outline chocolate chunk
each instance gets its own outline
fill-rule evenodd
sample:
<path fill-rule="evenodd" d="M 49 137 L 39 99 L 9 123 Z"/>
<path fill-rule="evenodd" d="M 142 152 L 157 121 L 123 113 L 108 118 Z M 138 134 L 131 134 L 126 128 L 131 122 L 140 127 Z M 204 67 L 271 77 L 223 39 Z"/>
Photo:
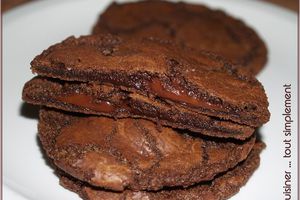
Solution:
<path fill-rule="evenodd" d="M 179 132 L 170 128 L 162 127 L 160 133 L 155 123 L 145 120 L 128 118 L 116 120 L 104 117 L 84 116 L 77 116 L 56 111 L 50 110 L 41 110 L 40 114 L 39 131 L 39 137 L 45 150 L 49 156 L 59 168 L 74 177 L 93 185 L 116 191 L 122 191 L 128 188 L 135 191 L 144 190 L 158 190 L 164 187 L 181 186 L 186 187 L 202 181 L 207 181 L 213 179 L 216 175 L 233 167 L 245 159 L 251 150 L 255 142 L 255 135 L 244 141 L 229 140 L 225 141 L 203 137 L 194 137 L 188 132 Z"/>
<path fill-rule="evenodd" d="M 268 121 L 269 119 L 268 103 L 266 95 L 262 86 L 257 80 L 242 69 L 235 66 L 220 57 L 205 51 L 197 51 L 187 48 L 183 48 L 174 44 L 151 38 L 145 39 L 123 39 L 110 35 L 98 35 L 94 36 L 85 36 L 78 38 L 71 37 L 61 43 L 50 47 L 32 61 L 32 70 L 40 75 L 70 81 L 76 81 L 87 82 L 97 84 L 110 84 L 122 87 L 122 89 L 132 93 L 142 95 L 149 98 L 157 98 L 169 102 L 175 106 L 212 117 L 215 117 L 250 126 L 257 127 Z M 98 50 L 107 47 L 115 49 L 109 56 L 103 55 L 103 52 Z"/>
<path fill-rule="evenodd" d="M 115 200 L 163 200 L 169 199 L 176 200 L 223 200 L 228 199 L 238 192 L 243 185 L 245 185 L 252 174 L 257 168 L 260 160 L 259 155 L 260 151 L 265 147 L 263 143 L 257 142 L 246 160 L 227 172 L 219 175 L 214 180 L 204 183 L 200 183 L 187 188 L 171 188 L 155 192 L 139 191 L 135 192 L 127 190 L 121 193 L 109 191 L 94 187 L 73 178 L 64 173 L 60 173 L 60 184 L 66 188 L 77 193 L 85 200 L 100 200 L 104 199 Z"/>
<path fill-rule="evenodd" d="M 139 1 L 141 2 L 113 3 L 101 14 L 93 30 L 93 34 L 106 33 L 116 34 L 124 37 L 133 38 L 149 36 L 172 40 L 184 46 L 189 46 L 197 50 L 205 49 L 216 53 L 229 59 L 234 63 L 240 63 L 242 67 L 249 70 L 251 73 L 256 74 L 263 68 L 267 60 L 267 50 L 265 44 L 256 32 L 242 21 L 231 16 L 220 10 L 214 10 L 202 5 L 182 3 L 184 2 L 175 3 L 164 1 Z"/>

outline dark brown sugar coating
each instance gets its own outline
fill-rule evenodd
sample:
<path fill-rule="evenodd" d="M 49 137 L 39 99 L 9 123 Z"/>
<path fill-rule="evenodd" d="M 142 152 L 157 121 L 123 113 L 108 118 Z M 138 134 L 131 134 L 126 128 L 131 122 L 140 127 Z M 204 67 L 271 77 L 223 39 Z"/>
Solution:
<path fill-rule="evenodd" d="M 210 116 L 233 121 L 238 123 L 256 127 L 261 125 L 269 120 L 268 101 L 262 85 L 257 80 L 242 69 L 231 64 L 220 57 L 204 51 L 197 51 L 186 48 L 182 48 L 170 42 L 151 38 L 145 39 L 123 39 L 109 35 L 98 35 L 96 36 L 85 36 L 78 38 L 71 37 L 60 43 L 52 46 L 34 59 L 31 64 L 33 72 L 43 76 L 57 78 L 65 80 L 117 85 L 122 87 L 122 89 L 152 98 L 157 98 L 183 108 Z"/>
<path fill-rule="evenodd" d="M 115 120 L 110 118 L 87 116 L 82 117 L 49 110 L 40 110 L 39 137 L 46 152 L 56 165 L 64 171 L 72 176 L 96 186 L 117 191 L 122 191 L 127 188 L 134 190 L 159 190 L 165 186 L 169 187 L 174 186 L 189 186 L 198 182 L 210 180 L 219 173 L 226 171 L 245 159 L 253 147 L 255 140 L 255 135 L 244 142 L 236 141 L 213 140 L 208 138 L 195 137 L 188 134 L 180 133 L 171 128 L 161 127 L 159 131 L 156 125 L 150 121 L 139 119 L 140 120 L 130 118 Z"/>
<path fill-rule="evenodd" d="M 64 81 L 40 77 L 36 77 L 25 84 L 23 92 L 23 98 L 26 102 L 34 104 L 46 106 L 73 112 L 77 112 L 89 114 L 103 115 L 115 118 L 133 117 L 138 118 L 146 118 L 158 123 L 176 128 L 184 129 L 188 129 L 196 133 L 215 137 L 234 138 L 242 140 L 249 138 L 255 129 L 246 125 L 241 125 L 233 122 L 211 117 L 179 107 L 177 107 L 167 102 L 149 98 L 136 94 L 131 93 L 124 91 L 117 87 L 104 85 Z"/>
<path fill-rule="evenodd" d="M 228 58 L 235 63 L 239 63 L 254 74 L 257 74 L 264 66 L 267 60 L 267 50 L 265 44 L 255 31 L 242 21 L 231 16 L 220 10 L 214 10 L 202 5 L 194 5 L 181 2 L 175 3 L 164 1 L 138 1 L 140 2 L 118 3 L 114 2 L 100 16 L 93 30 L 93 34 L 106 33 L 118 34 L 124 37 L 133 38 L 139 37 L 152 36 L 171 40 L 171 39 L 184 46 L 186 45 L 198 50 L 203 49 L 211 51 Z"/>
<path fill-rule="evenodd" d="M 181 188 L 173 189 L 163 190 L 156 192 L 149 192 L 141 191 L 135 192 L 128 190 L 121 193 L 118 193 L 97 188 L 89 186 L 89 185 L 79 181 L 65 174 L 61 174 L 60 181 L 61 185 L 68 189 L 77 193 L 85 200 L 102 200 L 106 199 L 113 200 L 223 200 L 228 199 L 238 192 L 243 185 L 245 185 L 248 180 L 252 174 L 257 168 L 260 160 L 259 155 L 261 151 L 264 147 L 264 143 L 256 143 L 253 149 L 246 160 L 238 165 L 234 168 L 221 175 L 217 176 L 214 180 L 206 183 L 200 183 L 196 185 L 189 187 L 185 189 Z"/>

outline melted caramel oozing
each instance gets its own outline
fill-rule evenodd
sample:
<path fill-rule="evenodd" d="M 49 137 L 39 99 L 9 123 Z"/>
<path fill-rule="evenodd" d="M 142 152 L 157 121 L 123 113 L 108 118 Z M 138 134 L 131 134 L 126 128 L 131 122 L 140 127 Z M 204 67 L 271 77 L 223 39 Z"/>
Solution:
<path fill-rule="evenodd" d="M 93 100 L 93 97 L 87 95 L 81 94 L 71 94 L 73 95 L 57 97 L 57 100 L 67 103 L 73 104 L 74 105 L 83 107 L 92 110 L 100 112 L 110 113 L 114 111 L 115 109 L 113 105 L 108 101 L 104 101 L 96 102 Z"/>
<path fill-rule="evenodd" d="M 173 101 L 191 105 L 191 106 L 195 107 L 210 108 L 221 109 L 220 105 L 213 104 L 209 102 L 201 100 L 191 96 L 189 96 L 187 91 L 181 88 L 180 87 L 177 83 L 172 83 L 172 84 L 170 88 L 172 89 L 167 89 L 163 84 L 158 78 L 154 78 L 149 84 L 150 88 L 154 94 L 160 97 L 168 99 Z"/>

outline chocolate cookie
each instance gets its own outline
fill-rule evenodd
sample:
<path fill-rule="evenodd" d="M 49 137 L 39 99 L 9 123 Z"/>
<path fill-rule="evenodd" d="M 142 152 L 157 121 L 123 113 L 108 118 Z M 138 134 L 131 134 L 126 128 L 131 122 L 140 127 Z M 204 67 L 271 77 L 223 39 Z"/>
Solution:
<path fill-rule="evenodd" d="M 121 193 L 114 192 L 92 187 L 85 183 L 79 181 L 65 174 L 61 174 L 60 181 L 61 185 L 68 189 L 77 193 L 85 200 L 101 200 L 105 199 L 114 200 L 164 200 L 168 199 L 177 200 L 224 200 L 229 198 L 238 192 L 243 185 L 245 185 L 248 180 L 259 164 L 259 153 L 264 147 L 264 143 L 256 143 L 253 149 L 247 159 L 243 162 L 238 165 L 234 168 L 221 175 L 217 176 L 214 180 L 205 183 L 201 183 L 184 189 L 182 188 L 162 190 L 157 192 L 151 192 L 141 191 L 135 192 L 128 190 Z"/>
<path fill-rule="evenodd" d="M 57 166 L 70 175 L 93 185 L 116 191 L 122 191 L 127 188 L 135 191 L 144 190 L 159 190 L 165 186 L 169 187 L 174 186 L 182 186 L 186 187 L 202 181 L 207 181 L 213 179 L 215 175 L 228 170 L 246 158 L 253 146 L 255 141 L 255 135 L 243 142 L 227 140 L 227 141 L 191 136 L 191 133 L 183 132 L 179 133 L 173 129 L 164 127 L 158 128 L 153 122 L 145 120 L 128 118 L 116 120 L 104 117 L 84 116 L 76 116 L 56 111 L 46 110 L 40 110 L 39 136 L 43 146 L 49 156 Z"/>
<path fill-rule="evenodd" d="M 195 49 L 205 49 L 216 53 L 229 59 L 234 63 L 238 63 L 252 73 L 257 74 L 264 66 L 267 60 L 267 50 L 265 44 L 255 31 L 242 21 L 231 16 L 220 10 L 214 10 L 202 5 L 194 5 L 181 2 L 177 3 L 162 1 L 138 1 L 140 2 L 119 3 L 113 2 L 101 15 L 93 30 L 93 34 L 106 33 L 118 34 L 124 37 L 132 38 L 150 36 L 166 39 L 171 39 L 184 46 L 189 46 Z"/>
<path fill-rule="evenodd" d="M 184 108 L 179 108 L 164 101 L 157 99 L 150 99 L 140 95 L 129 93 L 117 87 L 112 86 L 64 81 L 40 77 L 36 77 L 25 84 L 23 92 L 23 98 L 26 102 L 39 105 L 43 105 L 48 107 L 52 107 L 68 111 L 109 116 L 114 118 L 133 117 L 138 118 L 140 117 L 149 119 L 160 124 L 174 127 L 182 129 L 188 129 L 195 132 L 210 136 L 241 139 L 243 140 L 250 137 L 255 129 L 246 125 L 241 125 L 232 122 L 211 117 L 188 110 Z"/>
<path fill-rule="evenodd" d="M 61 43 L 52 46 L 34 59 L 31 64 L 33 72 L 43 76 L 58 78 L 63 80 L 87 82 L 98 84 L 115 85 L 130 93 L 142 95 L 145 99 L 159 99 L 179 108 L 184 108 L 201 114 L 255 127 L 260 126 L 269 120 L 268 101 L 262 85 L 252 76 L 251 76 L 243 70 L 215 55 L 204 51 L 197 51 L 186 48 L 182 48 L 170 42 L 154 39 L 140 39 L 124 40 L 118 37 L 107 35 L 98 35 L 96 36 L 85 36 L 78 38 L 71 37 Z"/>

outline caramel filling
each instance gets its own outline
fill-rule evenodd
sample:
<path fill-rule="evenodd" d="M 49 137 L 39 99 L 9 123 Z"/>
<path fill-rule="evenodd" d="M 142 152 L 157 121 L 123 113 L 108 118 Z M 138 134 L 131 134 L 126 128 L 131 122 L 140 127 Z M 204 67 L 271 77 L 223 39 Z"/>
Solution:
<path fill-rule="evenodd" d="M 170 85 L 164 85 L 158 78 L 154 78 L 149 84 L 150 89 L 153 94 L 159 97 L 161 97 L 172 101 L 190 105 L 191 106 L 197 108 L 212 109 L 218 110 L 222 109 L 220 105 L 210 103 L 210 102 L 199 99 L 190 95 L 188 95 L 188 91 L 180 87 L 178 83 L 174 82 Z M 72 95 L 56 97 L 56 99 L 60 101 L 78 106 L 99 112 L 110 113 L 115 111 L 115 107 L 108 101 L 103 101 L 95 102 L 93 97 L 83 94 L 70 94 Z"/>
<path fill-rule="evenodd" d="M 222 107 L 219 105 L 213 104 L 207 101 L 204 101 L 188 95 L 188 92 L 180 87 L 177 83 L 172 83 L 173 85 L 169 87 L 171 88 L 166 88 L 158 78 L 154 78 L 150 84 L 149 83 L 150 88 L 154 94 L 160 97 L 181 103 L 188 104 L 194 107 L 199 108 L 199 107 L 211 109 L 212 108 L 216 109 L 220 109 Z"/>
<path fill-rule="evenodd" d="M 100 112 L 110 113 L 114 111 L 115 109 L 113 105 L 108 101 L 104 101 L 96 102 L 93 100 L 93 97 L 87 95 L 81 94 L 71 94 L 73 95 L 57 97 L 56 99 L 65 103 L 69 103 L 74 105 L 79 106 L 92 110 Z"/>

